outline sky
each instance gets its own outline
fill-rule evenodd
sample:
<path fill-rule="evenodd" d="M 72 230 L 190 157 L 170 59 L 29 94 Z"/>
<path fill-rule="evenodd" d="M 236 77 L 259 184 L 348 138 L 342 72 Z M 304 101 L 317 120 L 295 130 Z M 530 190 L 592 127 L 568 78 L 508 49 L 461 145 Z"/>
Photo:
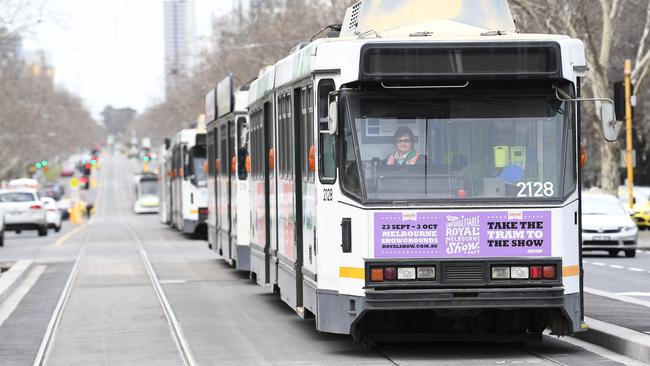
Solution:
<path fill-rule="evenodd" d="M 129 107 L 141 112 L 164 98 L 163 0 L 47 0 L 41 22 L 26 38 L 24 46 L 25 50 L 44 49 L 49 62 L 55 67 L 55 82 L 81 97 L 95 118 L 99 118 L 99 113 L 109 104 L 116 108 Z M 232 9 L 232 0 L 196 0 L 197 37 L 199 42 L 210 35 L 210 27 L 213 16 L 223 15 Z"/>

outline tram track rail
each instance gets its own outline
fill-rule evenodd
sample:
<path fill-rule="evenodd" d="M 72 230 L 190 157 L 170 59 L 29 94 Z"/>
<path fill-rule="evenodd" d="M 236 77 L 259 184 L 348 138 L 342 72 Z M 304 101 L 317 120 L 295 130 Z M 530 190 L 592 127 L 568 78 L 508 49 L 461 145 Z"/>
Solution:
<path fill-rule="evenodd" d="M 189 343 L 176 316 L 157 275 L 142 241 L 139 236 L 135 231 L 128 223 L 124 221 L 124 216 L 120 209 L 118 215 L 120 224 L 124 226 L 134 240 L 138 254 L 144 266 L 153 288 L 155 294 L 167 321 L 171 335 L 175 343 L 180 356 L 185 366 L 194 366 L 198 365 L 195 359 Z M 125 198 L 124 194 L 124 190 L 117 189 L 117 185 L 114 185 L 116 196 L 118 202 L 124 202 Z M 129 183 L 127 177 L 127 188 Z"/>
<path fill-rule="evenodd" d="M 549 362 L 555 365 L 562 366 L 569 366 L 569 365 L 538 352 L 534 350 L 526 345 L 524 345 L 520 347 L 520 349 L 525 352 L 542 360 Z"/>
<path fill-rule="evenodd" d="M 59 326 L 79 272 L 81 262 L 85 255 L 88 244 L 95 230 L 91 229 L 86 235 L 75 260 L 58 301 L 55 307 L 36 355 L 33 366 L 42 366 L 47 365 Z M 87 223 L 80 227 L 79 231 L 83 231 L 90 226 L 97 224 L 97 216 L 90 219 Z M 100 215 L 101 219 L 100 223 L 105 221 L 107 211 L 105 206 L 99 206 L 102 210 Z M 99 189 L 94 203 L 99 203 L 101 192 Z M 59 245 L 68 238 L 72 236 L 64 237 L 62 241 L 58 241 L 53 245 Z"/>

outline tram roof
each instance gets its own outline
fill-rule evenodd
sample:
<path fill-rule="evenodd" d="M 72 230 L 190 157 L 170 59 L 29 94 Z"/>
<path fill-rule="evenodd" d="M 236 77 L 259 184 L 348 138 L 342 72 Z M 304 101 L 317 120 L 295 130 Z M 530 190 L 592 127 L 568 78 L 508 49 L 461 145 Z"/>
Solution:
<path fill-rule="evenodd" d="M 249 106 L 266 97 L 272 91 L 300 81 L 315 73 L 326 72 L 340 72 L 345 80 L 350 82 L 359 78 L 359 61 L 361 49 L 366 44 L 411 44 L 474 43 L 485 43 L 486 47 L 490 47 L 496 43 L 518 43 L 555 42 L 566 48 L 567 53 L 573 66 L 585 66 L 584 49 L 582 42 L 565 35 L 549 34 L 524 34 L 520 33 L 488 34 L 475 31 L 471 33 L 409 36 L 411 35 L 382 38 L 377 37 L 369 38 L 351 37 L 325 38 L 316 40 L 290 54 L 276 63 L 261 70 L 258 79 L 251 84 L 248 100 Z"/>
<path fill-rule="evenodd" d="M 196 136 L 201 134 L 205 134 L 207 131 L 199 129 L 193 128 L 195 129 L 185 129 L 178 131 L 172 140 L 172 144 L 185 143 L 189 143 L 193 144 L 196 143 Z"/>

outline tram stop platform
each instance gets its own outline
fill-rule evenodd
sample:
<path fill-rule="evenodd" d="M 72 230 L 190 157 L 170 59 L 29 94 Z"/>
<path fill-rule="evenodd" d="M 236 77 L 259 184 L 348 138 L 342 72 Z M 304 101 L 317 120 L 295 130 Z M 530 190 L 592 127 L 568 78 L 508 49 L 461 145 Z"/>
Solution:
<path fill-rule="evenodd" d="M 650 307 L 643 305 L 618 300 L 585 292 L 585 306 L 586 322 L 590 329 L 585 332 L 576 334 L 576 338 L 593 343 L 642 362 L 650 364 Z"/>

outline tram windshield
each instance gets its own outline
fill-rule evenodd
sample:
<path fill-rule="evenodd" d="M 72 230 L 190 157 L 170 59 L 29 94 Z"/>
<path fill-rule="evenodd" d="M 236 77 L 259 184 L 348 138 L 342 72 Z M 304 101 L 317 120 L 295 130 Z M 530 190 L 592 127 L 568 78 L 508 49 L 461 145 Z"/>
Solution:
<path fill-rule="evenodd" d="M 569 106 L 557 100 L 553 93 L 525 90 L 504 95 L 504 89 L 472 93 L 467 91 L 443 95 L 439 91 L 417 92 L 353 92 L 342 98 L 346 104 L 343 147 L 344 169 L 342 182 L 347 191 L 357 195 L 367 201 L 470 200 L 506 201 L 557 200 L 573 190 L 575 183 L 575 161 L 574 134 Z"/>
<path fill-rule="evenodd" d="M 140 180 L 140 195 L 143 196 L 150 195 L 157 196 L 158 194 L 158 184 L 157 180 L 151 179 L 144 179 Z"/>

